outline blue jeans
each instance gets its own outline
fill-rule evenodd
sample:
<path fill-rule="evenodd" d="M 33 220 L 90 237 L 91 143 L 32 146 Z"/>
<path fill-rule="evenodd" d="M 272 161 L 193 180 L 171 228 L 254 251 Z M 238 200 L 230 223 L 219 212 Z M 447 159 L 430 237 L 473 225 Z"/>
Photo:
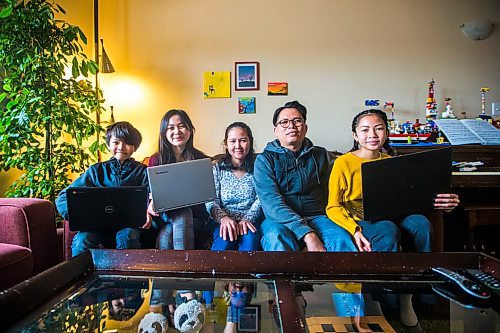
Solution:
<path fill-rule="evenodd" d="M 93 248 L 105 247 L 113 245 L 113 237 L 116 244 L 116 249 L 137 249 L 141 248 L 140 235 L 141 237 L 141 229 L 135 228 L 125 228 L 116 232 L 110 231 L 80 231 L 74 236 L 71 247 L 73 257 L 78 255 L 87 250 Z"/>
<path fill-rule="evenodd" d="M 259 225 L 255 225 L 257 230 L 254 234 L 250 229 L 246 235 L 238 235 L 237 239 L 233 241 L 225 240 L 220 236 L 220 224 L 214 222 L 216 225 L 213 232 L 213 241 L 212 245 L 211 250 L 227 250 L 250 251 L 255 251 L 259 250 L 260 232 Z"/>
<path fill-rule="evenodd" d="M 328 252 L 356 252 L 357 248 L 353 242 L 350 234 L 343 228 L 332 221 L 325 215 L 318 215 L 305 218 L 308 225 L 312 228 L 324 245 Z M 299 251 L 304 245 L 302 241 L 297 239 L 291 230 L 284 225 L 279 223 L 264 220 L 261 226 L 261 231 L 262 235 L 261 244 L 264 251 Z"/>
<path fill-rule="evenodd" d="M 189 208 L 182 208 L 159 214 L 162 221 L 154 226 L 159 229 L 159 233 L 157 237 L 157 243 L 156 247 L 159 249 L 166 250 L 172 249 L 177 250 L 190 250 L 194 249 L 195 240 L 194 239 L 194 226 L 192 210 Z"/>
<path fill-rule="evenodd" d="M 363 234 L 371 244 L 372 251 L 391 252 L 397 252 L 400 244 L 404 249 L 419 252 L 431 252 L 432 227 L 430 221 L 423 215 L 414 214 L 406 217 L 396 223 L 386 220 L 371 222 L 363 221 L 359 221 L 358 224 L 362 229 Z"/>

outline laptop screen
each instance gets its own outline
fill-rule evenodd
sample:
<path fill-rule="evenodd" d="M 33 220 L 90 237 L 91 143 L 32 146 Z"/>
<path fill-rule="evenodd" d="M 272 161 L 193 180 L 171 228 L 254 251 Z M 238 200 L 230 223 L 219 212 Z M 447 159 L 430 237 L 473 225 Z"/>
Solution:
<path fill-rule="evenodd" d="M 401 218 L 413 214 L 425 212 L 434 208 L 434 199 L 438 193 L 450 193 L 451 181 L 452 149 L 447 147 L 385 159 L 362 163 L 363 219 L 367 221 L 396 218 Z"/>
<path fill-rule="evenodd" d="M 118 230 L 128 227 L 142 227 L 146 221 L 146 215 L 148 195 L 148 188 L 139 186 L 132 186 L 128 187 L 71 187 L 66 190 L 68 209 L 70 231 Z"/>
<path fill-rule="evenodd" d="M 215 196 L 215 187 L 212 169 L 212 164 L 210 158 L 201 159 L 149 167 L 147 170 L 154 208 L 156 212 L 161 212 L 179 208 L 186 207 L 214 200 Z"/>

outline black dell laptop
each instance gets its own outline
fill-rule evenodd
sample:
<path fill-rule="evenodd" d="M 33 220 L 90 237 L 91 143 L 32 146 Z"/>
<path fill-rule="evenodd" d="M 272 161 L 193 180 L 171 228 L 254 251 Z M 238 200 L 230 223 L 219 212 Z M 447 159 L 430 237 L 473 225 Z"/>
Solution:
<path fill-rule="evenodd" d="M 148 199 L 148 187 L 131 186 L 129 187 L 71 187 L 66 190 L 69 220 L 69 227 L 71 231 L 119 230 L 128 227 L 142 227 L 146 221 L 146 214 Z"/>
<path fill-rule="evenodd" d="M 386 159 L 362 163 L 362 185 L 363 193 L 362 212 L 363 220 L 374 221 L 383 219 L 400 218 L 413 214 L 426 212 L 434 208 L 434 200 L 437 194 L 444 193 L 450 193 L 452 168 L 452 151 L 450 146 Z"/>

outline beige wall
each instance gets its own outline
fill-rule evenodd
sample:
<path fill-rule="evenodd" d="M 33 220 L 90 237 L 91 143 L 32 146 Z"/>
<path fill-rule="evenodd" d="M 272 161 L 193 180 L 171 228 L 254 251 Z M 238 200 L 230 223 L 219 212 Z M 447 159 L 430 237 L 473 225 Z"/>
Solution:
<path fill-rule="evenodd" d="M 286 101 L 297 98 L 309 108 L 309 136 L 315 143 L 332 149 L 345 150 L 351 146 L 350 123 L 353 115 L 363 108 L 364 99 L 373 98 L 395 102 L 397 115 L 402 120 L 424 118 L 428 80 L 436 79 L 436 95 L 440 108 L 444 108 L 444 97 L 452 97 L 455 113 L 465 111 L 471 116 L 478 113 L 480 106 L 479 88 L 489 86 L 488 102 L 500 100 L 500 31 L 483 41 L 473 41 L 465 37 L 459 29 L 460 23 L 479 18 L 488 18 L 500 24 L 500 1 L 496 0 L 327 0 L 227 1 L 106 0 L 100 3 L 100 33 L 117 72 L 109 76 L 102 76 L 104 91 L 123 77 L 135 80 L 143 90 L 143 96 L 132 102 L 114 101 L 117 119 L 129 119 L 140 128 L 146 139 L 137 155 L 144 156 L 155 150 L 159 120 L 165 111 L 171 108 L 184 108 L 190 113 L 197 128 L 196 145 L 211 155 L 219 151 L 224 129 L 232 121 L 240 120 L 248 122 L 255 131 L 257 150 L 262 150 L 267 142 L 273 138 L 271 119 L 272 112 Z M 260 61 L 262 90 L 254 92 L 233 92 L 231 99 L 203 99 L 203 71 L 234 71 L 234 61 Z M 256 96 L 257 115 L 237 115 L 237 96 Z M 289 81 L 289 97 L 268 96 L 265 87 L 269 81 Z"/>
<path fill-rule="evenodd" d="M 498 29 L 486 40 L 476 42 L 466 38 L 459 29 L 460 23 L 480 18 L 488 18 L 500 25 L 500 1 L 496 0 L 267 0 L 244 1 L 240 0 L 100 0 L 100 37 L 104 38 L 106 50 L 118 72 L 102 76 L 101 85 L 109 104 L 114 104 L 116 120 L 129 120 L 141 130 L 145 141 L 135 156 L 140 159 L 155 152 L 160 118 L 169 108 L 183 108 L 189 112 L 197 128 L 195 145 L 209 154 L 220 153 L 224 129 L 231 121 L 246 121 L 255 132 L 257 150 L 261 151 L 267 142 L 274 138 L 271 121 L 273 111 L 288 100 L 298 99 L 309 108 L 309 136 L 316 144 L 343 151 L 351 146 L 350 122 L 354 114 L 363 109 L 363 101 L 368 98 L 395 102 L 397 118 L 402 120 L 424 119 L 428 80 L 436 79 L 436 96 L 440 110 L 444 108 L 444 97 L 451 97 L 456 114 L 466 111 L 468 116 L 476 115 L 480 109 L 480 88 L 487 85 L 492 90 L 487 94 L 488 112 L 492 101 L 500 101 L 500 33 Z M 261 90 L 253 92 L 233 92 L 230 99 L 203 99 L 203 71 L 234 71 L 234 61 L 260 61 Z M 67 11 L 66 20 L 81 27 L 92 41 L 92 0 L 58 0 Z M 238 96 L 256 96 L 256 115 L 237 115 L 237 100 Z M 267 96 L 266 86 L 269 81 L 285 81 L 289 83 L 289 96 Z"/>

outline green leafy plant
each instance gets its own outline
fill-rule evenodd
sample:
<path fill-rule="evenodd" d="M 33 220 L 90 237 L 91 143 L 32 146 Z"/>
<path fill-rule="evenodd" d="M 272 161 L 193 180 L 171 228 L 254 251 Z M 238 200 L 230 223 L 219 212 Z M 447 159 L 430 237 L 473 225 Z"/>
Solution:
<path fill-rule="evenodd" d="M 98 66 L 83 53 L 82 43 L 87 44 L 87 40 L 80 28 L 55 18 L 56 13 L 66 14 L 63 8 L 53 1 L 43 0 L 0 0 L 0 78 L 2 82 L 0 93 L 0 170 L 18 169 L 23 171 L 22 175 L 7 189 L 6 196 L 37 197 L 53 200 L 59 191 L 69 185 L 71 173 L 82 173 L 91 163 L 96 162 L 98 151 L 104 151 L 105 147 L 98 139 L 104 129 L 95 121 L 95 112 L 101 112 L 102 92 L 96 90 L 86 78 L 97 73 Z"/>

